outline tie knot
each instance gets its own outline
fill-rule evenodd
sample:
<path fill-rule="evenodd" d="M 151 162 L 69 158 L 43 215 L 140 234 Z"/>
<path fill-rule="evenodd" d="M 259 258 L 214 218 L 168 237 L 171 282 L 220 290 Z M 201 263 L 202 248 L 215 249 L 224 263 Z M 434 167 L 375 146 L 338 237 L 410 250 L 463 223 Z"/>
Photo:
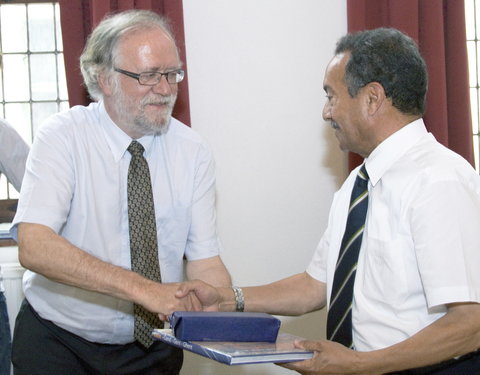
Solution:
<path fill-rule="evenodd" d="M 134 140 L 131 143 L 127 149 L 131 154 L 133 156 L 142 156 L 144 151 L 144 147 L 138 142 Z"/>
<path fill-rule="evenodd" d="M 359 177 L 364 180 L 368 181 L 369 177 L 367 172 L 366 169 L 365 163 L 364 163 L 358 173 L 358 177 Z"/>

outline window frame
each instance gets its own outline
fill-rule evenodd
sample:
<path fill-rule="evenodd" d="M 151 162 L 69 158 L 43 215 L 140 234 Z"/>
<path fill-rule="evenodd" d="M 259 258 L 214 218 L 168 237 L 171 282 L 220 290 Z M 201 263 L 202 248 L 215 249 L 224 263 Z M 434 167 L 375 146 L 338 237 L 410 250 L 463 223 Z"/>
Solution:
<path fill-rule="evenodd" d="M 25 15 L 27 22 L 27 39 L 29 34 L 28 6 L 36 4 L 45 4 L 53 6 L 53 20 L 54 44 L 53 49 L 47 49 L 42 51 L 32 50 L 28 38 L 25 52 L 10 51 L 4 52 L 2 46 L 2 41 L 0 38 L 0 59 L 3 60 L 4 56 L 13 55 L 25 55 L 27 60 L 29 95 L 21 100 L 12 100 L 12 98 L 5 97 L 6 90 L 4 76 L 4 68 L 0 69 L 0 88 L 1 92 L 0 109 L 0 116 L 8 121 L 11 125 L 15 127 L 18 121 L 12 120 L 8 115 L 8 105 L 17 105 L 26 106 L 26 108 L 18 110 L 14 109 L 13 116 L 20 113 L 20 117 L 24 119 L 22 123 L 23 128 L 23 132 L 20 132 L 27 143 L 31 144 L 33 140 L 36 129 L 43 119 L 50 114 L 58 112 L 69 107 L 68 94 L 66 87 L 66 78 L 62 77 L 62 67 L 63 49 L 60 26 L 59 0 L 0 0 L 0 6 L 9 5 L 25 5 Z M 53 78 L 47 78 L 46 82 L 55 83 L 56 95 L 46 99 L 35 97 L 32 88 L 34 84 L 42 81 L 35 81 L 32 69 L 32 61 L 35 55 L 54 55 L 50 58 L 55 62 L 55 81 L 52 82 Z M 3 173 L 0 182 L 0 200 L 5 199 L 18 198 L 18 194 L 11 184 L 7 181 Z"/>

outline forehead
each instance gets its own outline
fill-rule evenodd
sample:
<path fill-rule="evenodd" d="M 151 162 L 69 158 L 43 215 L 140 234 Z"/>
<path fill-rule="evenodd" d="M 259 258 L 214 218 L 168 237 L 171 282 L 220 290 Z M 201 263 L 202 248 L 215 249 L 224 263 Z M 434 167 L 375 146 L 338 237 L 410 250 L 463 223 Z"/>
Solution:
<path fill-rule="evenodd" d="M 344 80 L 345 72 L 345 68 L 349 58 L 349 53 L 341 53 L 334 56 L 329 63 L 326 69 L 324 79 L 324 88 L 326 91 L 331 90 L 337 90 L 341 87 L 346 86 Z"/>
<path fill-rule="evenodd" d="M 179 64 L 178 52 L 174 41 L 165 31 L 160 28 L 153 28 L 151 29 L 131 31 L 120 38 L 117 48 L 117 54 L 118 60 L 135 65 L 151 65 L 152 68 L 156 67 L 160 68 L 164 66 L 174 66 Z"/>

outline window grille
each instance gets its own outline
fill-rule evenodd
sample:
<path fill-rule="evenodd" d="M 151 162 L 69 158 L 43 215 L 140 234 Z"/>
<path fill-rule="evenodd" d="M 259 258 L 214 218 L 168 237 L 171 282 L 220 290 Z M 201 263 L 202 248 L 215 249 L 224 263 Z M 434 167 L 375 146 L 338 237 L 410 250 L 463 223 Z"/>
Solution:
<path fill-rule="evenodd" d="M 472 131 L 474 151 L 474 159 L 477 172 L 480 170 L 479 155 L 480 144 L 479 121 L 479 101 L 480 97 L 479 93 L 480 85 L 480 30 L 477 26 L 480 21 L 480 0 L 465 0 L 465 11 L 467 44 L 469 71 L 469 78 L 472 124 Z"/>
<path fill-rule="evenodd" d="M 59 3 L 55 1 L 46 2 L 32 1 L 1 1 L 0 6 L 0 55 L 2 62 L 2 67 L 0 71 L 0 115 L 10 123 L 28 143 L 32 142 L 37 128 L 49 115 L 68 108 L 68 104 L 61 32 Z M 19 195 L 12 186 L 6 182 L 6 177 L 2 175 L 0 179 L 0 199 L 15 198 Z"/>

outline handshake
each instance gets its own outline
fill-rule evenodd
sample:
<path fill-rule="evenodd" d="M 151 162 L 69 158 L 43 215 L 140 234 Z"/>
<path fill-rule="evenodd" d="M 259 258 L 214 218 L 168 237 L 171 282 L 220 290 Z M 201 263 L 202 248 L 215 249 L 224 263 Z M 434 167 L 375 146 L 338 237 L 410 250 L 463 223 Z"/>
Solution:
<path fill-rule="evenodd" d="M 232 311 L 243 310 L 243 296 L 239 288 L 223 287 L 215 287 L 199 280 L 194 280 L 181 283 L 162 284 L 151 281 L 148 286 L 143 292 L 140 300 L 133 302 L 142 304 L 145 308 L 153 312 L 157 313 L 162 321 L 166 321 L 168 316 L 175 311 Z"/>

